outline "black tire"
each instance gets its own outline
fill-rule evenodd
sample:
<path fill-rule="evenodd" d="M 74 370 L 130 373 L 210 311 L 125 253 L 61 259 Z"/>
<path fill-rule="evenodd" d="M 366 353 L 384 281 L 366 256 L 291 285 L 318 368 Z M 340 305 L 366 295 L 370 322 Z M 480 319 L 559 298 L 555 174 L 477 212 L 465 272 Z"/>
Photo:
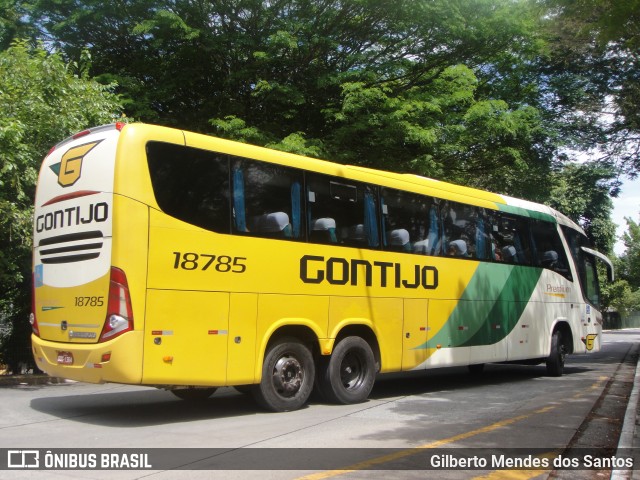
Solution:
<path fill-rule="evenodd" d="M 170 390 L 175 396 L 183 400 L 188 401 L 203 401 L 207 399 L 214 394 L 217 389 L 214 387 L 206 388 L 188 387 L 183 388 L 178 388 Z"/>
<path fill-rule="evenodd" d="M 321 363 L 316 381 L 316 386 L 323 397 L 330 402 L 345 404 L 359 403 L 365 401 L 368 397 L 374 384 L 376 372 L 375 359 L 369 343 L 360 337 L 352 336 L 343 339 L 336 345 L 329 359 L 324 359 Z"/>
<path fill-rule="evenodd" d="M 266 352 L 263 365 L 261 382 L 253 388 L 253 393 L 256 400 L 265 409 L 276 412 L 292 411 L 301 408 L 307 401 L 313 388 L 315 372 L 315 367 L 310 349 L 295 338 L 283 338 L 271 345 Z"/>
<path fill-rule="evenodd" d="M 555 330 L 552 336 L 550 354 L 546 361 L 546 368 L 548 375 L 556 377 L 562 376 L 564 370 L 564 366 L 566 354 L 566 347 L 563 341 L 562 334 L 559 330 Z"/>

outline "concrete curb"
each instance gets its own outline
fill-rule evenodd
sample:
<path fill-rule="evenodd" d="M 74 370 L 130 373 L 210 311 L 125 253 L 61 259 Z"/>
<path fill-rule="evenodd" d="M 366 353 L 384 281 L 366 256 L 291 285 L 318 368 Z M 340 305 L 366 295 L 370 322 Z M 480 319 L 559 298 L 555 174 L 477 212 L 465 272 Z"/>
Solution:
<path fill-rule="evenodd" d="M 66 383 L 66 379 L 55 377 L 51 377 L 45 374 L 27 374 L 23 375 L 0 375 L 0 387 L 16 386 L 23 385 L 49 385 Z"/>

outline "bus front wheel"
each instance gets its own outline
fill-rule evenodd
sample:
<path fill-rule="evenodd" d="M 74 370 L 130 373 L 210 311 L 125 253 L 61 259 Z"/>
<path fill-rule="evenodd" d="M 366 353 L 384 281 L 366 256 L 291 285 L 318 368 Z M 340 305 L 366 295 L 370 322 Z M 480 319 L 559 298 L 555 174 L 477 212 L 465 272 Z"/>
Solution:
<path fill-rule="evenodd" d="M 317 388 L 325 399 L 336 403 L 347 404 L 357 403 L 365 401 L 368 397 L 374 384 L 376 372 L 374 355 L 369 344 L 362 337 L 353 336 L 345 338 L 338 343 L 334 349 L 332 355 L 321 363 L 317 379 Z"/>
<path fill-rule="evenodd" d="M 566 348 L 560 330 L 556 330 L 553 334 L 551 342 L 551 349 L 550 354 L 546 361 L 546 367 L 547 373 L 551 376 L 559 377 L 563 374 L 566 352 Z"/>
<path fill-rule="evenodd" d="M 254 387 L 253 394 L 259 404 L 266 409 L 277 412 L 289 411 L 298 409 L 306 403 L 312 391 L 315 373 L 313 357 L 309 348 L 293 338 L 283 338 L 271 345 L 268 349 L 264 359 L 261 383 Z"/>

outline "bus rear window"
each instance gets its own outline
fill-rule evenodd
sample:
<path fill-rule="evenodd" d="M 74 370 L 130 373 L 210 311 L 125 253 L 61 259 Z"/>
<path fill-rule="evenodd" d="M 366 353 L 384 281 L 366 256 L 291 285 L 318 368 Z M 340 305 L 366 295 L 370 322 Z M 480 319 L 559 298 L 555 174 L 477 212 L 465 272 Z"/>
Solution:
<path fill-rule="evenodd" d="M 146 147 L 149 170 L 156 201 L 161 210 L 175 218 L 206 229 L 221 233 L 228 233 L 230 229 L 229 178 L 229 158 L 222 154 L 178 145 L 159 142 L 149 142 Z"/>

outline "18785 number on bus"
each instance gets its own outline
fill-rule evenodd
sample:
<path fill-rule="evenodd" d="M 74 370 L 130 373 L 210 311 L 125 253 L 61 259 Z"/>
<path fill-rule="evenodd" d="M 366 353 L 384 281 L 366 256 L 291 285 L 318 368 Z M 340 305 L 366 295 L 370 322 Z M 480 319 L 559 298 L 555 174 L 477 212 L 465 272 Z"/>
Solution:
<path fill-rule="evenodd" d="M 225 273 L 242 273 L 246 271 L 246 257 L 235 257 L 224 255 L 218 255 L 187 252 L 173 252 L 174 256 L 174 261 L 173 268 L 191 271 L 196 270 L 200 270 L 205 271 L 209 269 L 213 269 L 218 272 Z"/>

